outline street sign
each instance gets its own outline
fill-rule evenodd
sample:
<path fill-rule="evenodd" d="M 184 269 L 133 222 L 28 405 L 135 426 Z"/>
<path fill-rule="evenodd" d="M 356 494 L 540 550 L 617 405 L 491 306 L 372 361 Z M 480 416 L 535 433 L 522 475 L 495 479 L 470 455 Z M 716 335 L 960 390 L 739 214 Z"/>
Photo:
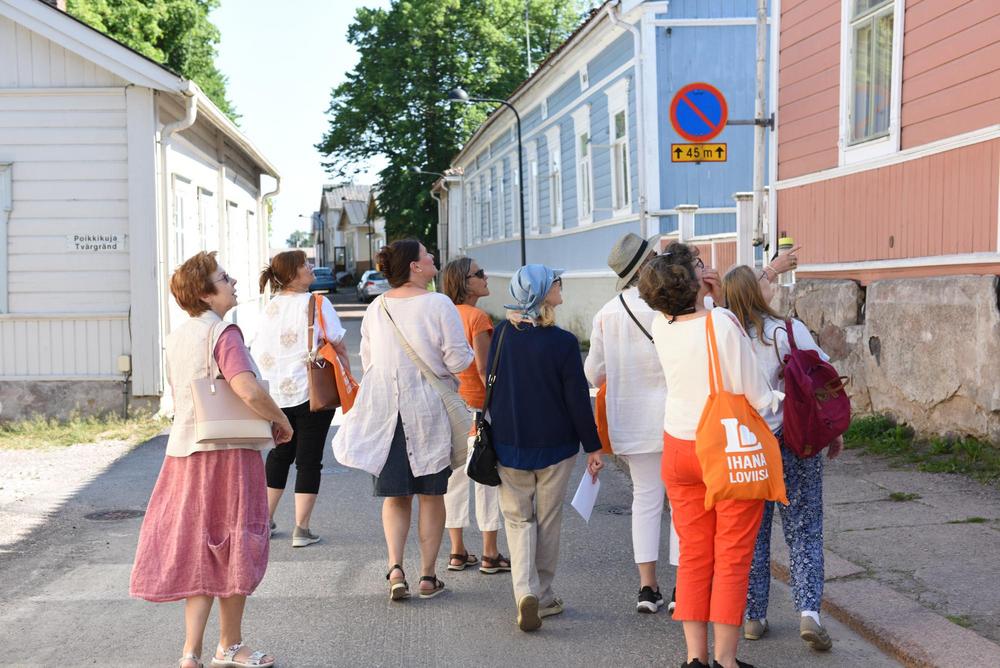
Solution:
<path fill-rule="evenodd" d="M 674 130 L 683 138 L 692 142 L 706 142 L 716 137 L 725 128 L 728 117 L 728 109 L 726 101 L 721 92 L 710 84 L 701 82 L 685 85 L 673 97 L 670 108 L 670 117 Z"/>
<path fill-rule="evenodd" d="M 671 144 L 671 162 L 727 162 L 727 144 L 723 143 L 706 144 L 702 143 L 694 144 Z"/>

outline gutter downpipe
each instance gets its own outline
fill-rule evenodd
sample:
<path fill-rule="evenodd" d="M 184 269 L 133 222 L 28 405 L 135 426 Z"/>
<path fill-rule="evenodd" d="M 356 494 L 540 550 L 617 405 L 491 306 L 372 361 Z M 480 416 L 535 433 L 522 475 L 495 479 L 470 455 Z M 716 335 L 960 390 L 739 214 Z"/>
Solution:
<path fill-rule="evenodd" d="M 449 249 L 447 212 L 444 207 L 440 197 L 432 188 L 429 195 L 437 202 L 437 206 L 439 219 L 438 230 L 438 240 L 439 260 L 442 266 L 450 260 L 448 255 Z M 441 186 L 447 190 L 446 186 Z"/>
<path fill-rule="evenodd" d="M 160 315 L 160 340 L 164 341 L 169 329 L 169 309 L 168 300 L 163 297 L 163 289 L 169 285 L 170 269 L 168 265 L 169 232 L 170 226 L 169 218 L 170 212 L 170 181 L 168 169 L 167 148 L 171 137 L 176 133 L 190 128 L 196 121 L 198 112 L 197 105 L 197 87 L 191 80 L 185 80 L 179 92 L 185 96 L 185 116 L 179 120 L 164 126 L 158 136 L 159 161 L 162 201 L 160 205 L 161 218 L 160 235 L 159 269 L 161 290 L 159 307 Z M 161 380 L 161 390 L 166 398 L 166 384 Z M 163 368 L 163 352 L 161 348 L 161 358 L 158 363 Z M 169 401 L 172 406 L 172 396 Z"/>
<path fill-rule="evenodd" d="M 642 112 L 643 98 L 643 90 L 642 85 L 645 55 L 642 46 L 641 31 L 636 27 L 621 19 L 621 0 L 617 0 L 614 4 L 607 7 L 605 11 L 613 27 L 623 27 L 633 35 L 633 46 L 636 60 L 634 79 L 636 121 L 637 171 L 640 235 L 647 238 L 647 220 L 648 216 L 646 190 L 645 167 L 642 153 L 645 145 L 644 138 L 644 120 Z"/>

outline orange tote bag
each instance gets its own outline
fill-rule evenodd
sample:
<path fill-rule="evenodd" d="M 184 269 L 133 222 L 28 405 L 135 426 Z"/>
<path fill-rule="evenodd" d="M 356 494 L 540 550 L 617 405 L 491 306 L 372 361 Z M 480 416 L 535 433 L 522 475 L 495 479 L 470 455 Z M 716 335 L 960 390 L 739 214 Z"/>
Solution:
<path fill-rule="evenodd" d="M 338 356 L 332 344 L 324 340 L 317 353 L 329 362 L 333 367 L 336 383 L 341 404 L 340 409 L 344 415 L 352 408 L 359 390 L 359 385 Z M 323 319 L 321 305 L 317 299 L 316 315 L 321 331 L 325 337 L 326 328 Z"/>
<path fill-rule="evenodd" d="M 598 389 L 595 401 L 595 420 L 598 434 L 602 447 L 602 452 L 609 454 L 613 454 L 611 446 L 608 422 L 607 417 L 607 382 L 605 381 Z"/>
<path fill-rule="evenodd" d="M 727 392 L 723 386 L 721 370 L 712 314 L 706 317 L 706 341 L 709 353 L 709 369 L 710 393 L 702 413 L 696 433 L 695 448 L 706 487 L 705 508 L 710 510 L 719 500 L 770 500 L 788 504 L 783 477 L 783 470 L 779 444 L 764 420 L 743 395 Z"/>

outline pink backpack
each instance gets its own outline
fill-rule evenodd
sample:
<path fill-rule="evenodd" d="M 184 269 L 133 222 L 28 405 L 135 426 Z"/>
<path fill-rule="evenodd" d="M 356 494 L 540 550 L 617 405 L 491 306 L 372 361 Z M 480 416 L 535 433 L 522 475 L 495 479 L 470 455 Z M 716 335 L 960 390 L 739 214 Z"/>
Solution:
<path fill-rule="evenodd" d="M 783 444 L 801 458 L 808 458 L 817 455 L 849 427 L 851 415 L 850 400 L 845 389 L 847 377 L 839 375 L 836 369 L 813 350 L 803 350 L 796 347 L 791 320 L 785 320 L 785 327 L 791 351 L 781 361 L 786 395 L 783 405 Z"/>

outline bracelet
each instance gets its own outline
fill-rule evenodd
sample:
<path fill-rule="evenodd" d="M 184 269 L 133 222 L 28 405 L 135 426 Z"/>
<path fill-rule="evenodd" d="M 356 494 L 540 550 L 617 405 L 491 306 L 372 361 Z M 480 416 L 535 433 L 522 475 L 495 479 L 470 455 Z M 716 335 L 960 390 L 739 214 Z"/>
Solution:
<path fill-rule="evenodd" d="M 767 276 L 769 283 L 774 283 L 778 276 L 778 272 L 768 265 L 763 268 L 765 276 Z"/>

